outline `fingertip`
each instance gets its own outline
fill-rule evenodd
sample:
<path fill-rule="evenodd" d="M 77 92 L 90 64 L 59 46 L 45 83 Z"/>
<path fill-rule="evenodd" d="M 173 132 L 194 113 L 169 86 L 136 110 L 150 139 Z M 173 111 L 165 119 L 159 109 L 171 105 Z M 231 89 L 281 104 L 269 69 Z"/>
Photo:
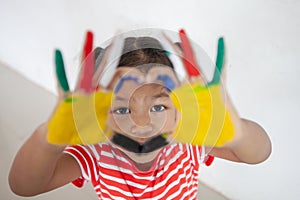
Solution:
<path fill-rule="evenodd" d="M 93 32 L 90 30 L 89 29 L 86 33 L 86 37 L 89 39 L 93 39 Z"/>
<path fill-rule="evenodd" d="M 201 72 L 195 57 L 192 46 L 188 37 L 184 29 L 180 29 L 179 31 L 180 35 L 181 45 L 184 57 L 183 61 L 185 66 L 186 70 L 190 77 L 195 76 L 201 76 Z"/>
<path fill-rule="evenodd" d="M 92 45 L 94 37 L 93 32 L 89 31 L 87 31 L 86 36 L 86 41 L 87 45 L 91 46 L 92 48 Z"/>
<path fill-rule="evenodd" d="M 219 71 L 220 74 L 222 72 L 222 70 L 224 63 L 225 51 L 224 38 L 222 37 L 221 36 L 218 40 L 218 45 L 217 49 L 218 47 L 217 51 L 216 66 Z"/>
<path fill-rule="evenodd" d="M 55 60 L 56 76 L 60 87 L 64 92 L 68 92 L 69 91 L 69 87 L 65 72 L 65 69 L 62 55 L 61 51 L 59 49 L 55 49 Z"/>
<path fill-rule="evenodd" d="M 218 43 L 221 44 L 221 42 L 224 46 L 224 36 L 220 36 L 218 40 Z"/>
<path fill-rule="evenodd" d="M 59 60 L 57 59 L 62 60 L 62 54 L 60 50 L 59 49 L 55 49 L 54 53 L 55 55 L 55 59 L 57 60 Z"/>
<path fill-rule="evenodd" d="M 63 56 L 62 55 L 61 51 L 59 49 L 55 49 L 55 61 L 56 71 L 58 71 L 62 68 L 64 68 Z"/>
<path fill-rule="evenodd" d="M 180 30 L 179 28 L 179 33 L 182 34 L 186 35 L 186 33 L 184 29 L 182 27 Z"/>
<path fill-rule="evenodd" d="M 78 88 L 76 89 L 82 89 L 86 92 L 89 93 L 95 89 L 92 86 L 92 78 L 95 71 L 95 53 L 93 50 L 93 32 L 91 31 L 87 31 L 86 33 L 85 40 L 82 53 L 82 69 L 80 75 L 79 73 L 78 82 Z"/>
<path fill-rule="evenodd" d="M 85 42 L 83 52 L 83 60 L 86 59 L 87 56 L 92 52 L 93 44 L 93 33 L 91 31 L 87 31 L 86 34 Z"/>
<path fill-rule="evenodd" d="M 219 84 L 221 77 L 224 66 L 225 58 L 225 50 L 224 37 L 219 37 L 218 41 L 217 50 L 216 62 L 215 66 L 216 66 L 214 74 L 212 81 L 208 83 L 208 85 Z"/>

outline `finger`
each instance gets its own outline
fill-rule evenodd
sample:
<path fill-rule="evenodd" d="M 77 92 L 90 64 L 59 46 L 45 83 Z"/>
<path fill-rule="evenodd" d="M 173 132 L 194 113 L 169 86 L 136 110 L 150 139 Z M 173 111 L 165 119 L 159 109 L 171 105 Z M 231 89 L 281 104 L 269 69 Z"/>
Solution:
<path fill-rule="evenodd" d="M 162 32 L 160 36 L 160 42 L 165 50 L 170 53 L 168 55 L 168 56 L 172 63 L 177 76 L 181 83 L 182 82 L 187 78 L 187 75 L 183 64 L 181 58 L 180 60 L 180 56 L 182 56 L 181 52 L 174 44 L 168 36 L 163 32 Z"/>
<path fill-rule="evenodd" d="M 219 84 L 221 78 L 222 70 L 224 65 L 225 59 L 225 49 L 224 40 L 222 36 L 218 41 L 218 47 L 216 61 L 216 66 L 213 78 L 211 82 L 207 85 Z"/>
<path fill-rule="evenodd" d="M 66 75 L 65 70 L 62 54 L 60 50 L 56 49 L 55 52 L 55 61 L 56 75 L 59 85 L 59 92 L 61 95 L 61 90 L 62 88 L 64 94 L 68 93 L 69 91 L 69 86 Z"/>
<path fill-rule="evenodd" d="M 220 73 L 218 74 L 222 74 L 222 70 L 224 65 L 225 59 L 225 49 L 224 40 L 222 36 L 220 39 L 219 37 L 218 44 L 218 51 L 216 61 L 216 65 L 217 69 Z"/>
<path fill-rule="evenodd" d="M 100 47 L 96 47 L 94 50 L 95 65 L 94 72 L 96 72 L 100 65 L 102 61 L 106 50 Z"/>
<path fill-rule="evenodd" d="M 123 36 L 120 34 L 115 36 L 112 43 L 108 48 L 103 57 L 102 61 L 93 78 L 93 84 L 97 84 L 99 83 L 103 88 L 107 88 L 107 87 L 115 73 L 117 67 L 123 51 L 124 40 Z"/>
<path fill-rule="evenodd" d="M 98 90 L 100 88 L 98 82 L 96 81 L 94 81 L 94 77 L 97 72 L 97 70 L 98 70 L 101 63 L 104 57 L 106 51 L 107 50 L 100 47 L 96 47 L 94 50 L 94 56 L 95 60 L 94 65 L 94 74 L 92 80 L 92 87 L 96 89 L 94 90 Z"/>
<path fill-rule="evenodd" d="M 221 78 L 220 82 L 222 82 L 222 85 L 225 86 L 226 86 L 227 74 L 226 57 L 225 60 L 225 64 L 224 62 L 221 74 Z"/>
<path fill-rule="evenodd" d="M 191 77 L 200 77 L 201 75 L 201 73 L 197 63 L 195 59 L 194 53 L 186 33 L 184 30 L 185 29 L 180 29 L 179 34 L 181 42 L 181 45 L 183 53 L 183 60 L 185 67 L 186 70 L 190 78 Z"/>
<path fill-rule="evenodd" d="M 179 41 L 178 43 L 174 43 L 165 32 L 162 32 L 162 40 L 164 40 L 159 42 L 163 43 L 162 42 L 164 43 L 163 47 L 167 47 L 167 49 L 165 49 L 167 52 L 167 54 L 171 53 L 168 51 L 170 50 L 174 51 L 172 52 L 179 56 L 182 56 L 182 52 L 181 47 Z M 165 44 L 165 42 L 168 42 L 168 44 Z M 182 67 L 183 69 L 185 68 L 183 67 Z"/>
<path fill-rule="evenodd" d="M 100 62 L 97 66 L 95 70 L 95 72 L 92 79 L 92 83 L 93 87 L 98 87 L 99 83 L 100 85 L 99 81 L 101 77 L 101 75 L 107 63 L 108 58 L 110 50 L 111 50 L 111 45 L 109 45 L 105 51 L 103 57 Z"/>
<path fill-rule="evenodd" d="M 82 63 L 85 60 L 92 51 L 93 47 L 93 33 L 91 31 L 87 31 L 85 41 L 84 48 L 83 48 Z"/>
<path fill-rule="evenodd" d="M 86 34 L 86 38 L 83 50 L 82 61 L 82 66 L 83 68 L 80 75 L 79 82 L 79 90 L 82 90 L 87 93 L 94 91 L 93 87 L 92 86 L 92 79 L 94 72 L 94 54 L 92 50 L 93 46 L 93 33 L 89 31 Z"/>

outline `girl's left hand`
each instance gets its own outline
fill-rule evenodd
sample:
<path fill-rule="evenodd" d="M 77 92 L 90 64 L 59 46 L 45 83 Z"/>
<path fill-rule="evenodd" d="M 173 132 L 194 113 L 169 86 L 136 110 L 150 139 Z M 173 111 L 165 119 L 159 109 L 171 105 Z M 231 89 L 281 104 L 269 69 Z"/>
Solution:
<path fill-rule="evenodd" d="M 174 136 L 176 141 L 187 143 L 192 143 L 193 145 L 212 146 L 222 146 L 233 139 L 235 132 L 235 125 L 232 116 L 238 116 L 235 110 L 229 110 L 232 106 L 225 89 L 221 84 L 221 77 L 223 76 L 224 72 L 223 68 L 225 59 L 225 50 L 223 37 L 218 40 L 218 52 L 216 62 L 216 66 L 213 78 L 210 82 L 204 83 L 201 78 L 202 74 L 201 74 L 199 66 L 195 60 L 191 46 L 185 33 L 182 29 L 180 33 L 182 53 L 186 70 L 189 77 L 189 83 L 186 83 L 172 92 L 172 98 L 175 105 L 181 114 L 181 118 L 177 129 Z"/>

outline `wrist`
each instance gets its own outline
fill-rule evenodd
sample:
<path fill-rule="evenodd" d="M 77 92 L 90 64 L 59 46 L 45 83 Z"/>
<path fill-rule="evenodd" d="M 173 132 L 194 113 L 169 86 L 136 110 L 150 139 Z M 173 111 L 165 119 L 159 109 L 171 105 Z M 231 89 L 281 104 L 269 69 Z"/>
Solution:
<path fill-rule="evenodd" d="M 49 143 L 47 138 L 48 132 L 47 123 L 43 123 L 38 127 L 34 133 L 35 137 L 37 138 L 39 143 L 40 143 L 42 148 L 47 151 L 50 152 L 57 154 L 63 153 L 62 152 L 66 147 L 66 145 L 57 145 L 51 144 Z"/>

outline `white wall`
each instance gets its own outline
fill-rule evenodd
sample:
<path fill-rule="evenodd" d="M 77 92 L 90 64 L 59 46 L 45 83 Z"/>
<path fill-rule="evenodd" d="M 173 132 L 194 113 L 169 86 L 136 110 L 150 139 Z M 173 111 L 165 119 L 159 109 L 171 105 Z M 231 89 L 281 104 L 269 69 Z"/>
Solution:
<path fill-rule="evenodd" d="M 53 48 L 59 47 L 63 50 L 67 63 L 69 74 L 73 75 L 75 71 L 74 65 L 81 49 L 85 32 L 88 28 L 93 30 L 96 36 L 96 42 L 100 43 L 108 39 L 118 30 L 126 30 L 150 27 L 167 29 L 176 31 L 180 28 L 185 28 L 191 38 L 204 48 L 211 57 L 215 55 L 217 38 L 221 35 L 225 36 L 228 49 L 228 88 L 234 102 L 241 115 L 261 123 L 268 132 L 273 143 L 273 153 L 269 160 L 260 165 L 252 166 L 217 160 L 211 168 L 204 169 L 201 178 L 207 183 L 233 199 L 293 199 L 299 196 L 300 175 L 297 169 L 299 164 L 297 160 L 299 134 L 298 123 L 298 114 L 300 110 L 300 100 L 298 78 L 300 71 L 297 60 L 300 54 L 299 44 L 300 26 L 300 2 L 295 0 L 287 0 L 243 1 L 233 0 L 223 1 L 219 0 L 205 1 L 190 0 L 180 1 L 162 0 L 142 1 L 137 0 L 119 1 L 114 0 L 108 1 L 85 0 L 79 1 L 56 0 L 48 1 L 35 1 L 31 0 L 23 1 L 0 0 L 0 61 L 6 63 L 25 76 L 39 85 L 54 93 L 55 89 L 55 81 L 53 73 Z"/>

